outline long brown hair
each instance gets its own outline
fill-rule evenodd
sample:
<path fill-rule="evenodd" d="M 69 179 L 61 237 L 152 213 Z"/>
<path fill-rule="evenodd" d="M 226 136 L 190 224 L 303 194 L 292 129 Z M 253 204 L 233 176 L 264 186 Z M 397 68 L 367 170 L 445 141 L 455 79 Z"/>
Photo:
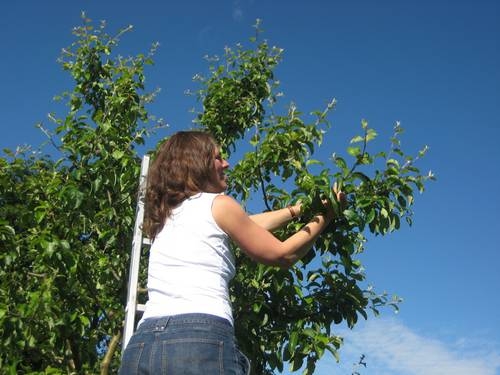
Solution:
<path fill-rule="evenodd" d="M 163 227 L 173 208 L 189 197 L 204 190 L 210 184 L 214 163 L 214 155 L 218 146 L 210 134 L 200 131 L 182 131 L 173 135 L 161 145 L 149 169 L 146 199 L 146 206 L 143 230 L 150 239 L 154 239 Z"/>

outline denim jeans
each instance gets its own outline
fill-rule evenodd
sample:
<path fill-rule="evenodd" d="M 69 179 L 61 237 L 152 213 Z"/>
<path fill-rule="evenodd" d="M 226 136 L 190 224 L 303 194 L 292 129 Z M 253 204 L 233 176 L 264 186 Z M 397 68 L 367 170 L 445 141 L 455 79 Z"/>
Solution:
<path fill-rule="evenodd" d="M 205 314 L 185 314 L 144 320 L 131 338 L 123 354 L 119 375 L 155 374 L 180 375 L 248 375 L 250 371 L 250 365 L 248 360 L 236 346 L 233 327 L 228 321 L 222 318 Z"/>

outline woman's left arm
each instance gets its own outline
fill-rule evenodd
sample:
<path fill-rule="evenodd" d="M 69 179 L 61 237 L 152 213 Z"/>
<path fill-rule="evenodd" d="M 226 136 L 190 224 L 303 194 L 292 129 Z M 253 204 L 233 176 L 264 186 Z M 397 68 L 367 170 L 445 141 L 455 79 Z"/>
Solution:
<path fill-rule="evenodd" d="M 299 217 L 301 213 L 301 204 L 297 202 L 297 204 L 280 209 L 261 213 L 248 216 L 253 222 L 265 229 L 269 231 L 273 231 L 281 228 L 293 219 Z"/>

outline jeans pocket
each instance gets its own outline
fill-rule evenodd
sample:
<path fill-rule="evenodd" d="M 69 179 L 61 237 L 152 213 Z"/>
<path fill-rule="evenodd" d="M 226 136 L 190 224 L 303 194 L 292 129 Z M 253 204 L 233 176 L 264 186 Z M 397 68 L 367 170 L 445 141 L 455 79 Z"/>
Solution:
<path fill-rule="evenodd" d="M 162 344 L 162 360 L 165 361 L 162 367 L 166 368 L 166 374 L 181 374 L 224 374 L 223 355 L 224 346 L 222 341 L 209 339 L 189 339 L 184 339 L 165 340 Z"/>

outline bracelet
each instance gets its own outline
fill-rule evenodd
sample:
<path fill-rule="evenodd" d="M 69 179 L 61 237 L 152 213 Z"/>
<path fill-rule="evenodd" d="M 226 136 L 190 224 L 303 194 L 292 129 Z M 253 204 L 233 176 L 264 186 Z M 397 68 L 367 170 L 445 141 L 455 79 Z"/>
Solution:
<path fill-rule="evenodd" d="M 289 209 L 287 210 L 289 210 L 292 217 L 292 218 L 296 218 L 297 216 L 291 205 L 290 205 L 286 207 Z"/>

